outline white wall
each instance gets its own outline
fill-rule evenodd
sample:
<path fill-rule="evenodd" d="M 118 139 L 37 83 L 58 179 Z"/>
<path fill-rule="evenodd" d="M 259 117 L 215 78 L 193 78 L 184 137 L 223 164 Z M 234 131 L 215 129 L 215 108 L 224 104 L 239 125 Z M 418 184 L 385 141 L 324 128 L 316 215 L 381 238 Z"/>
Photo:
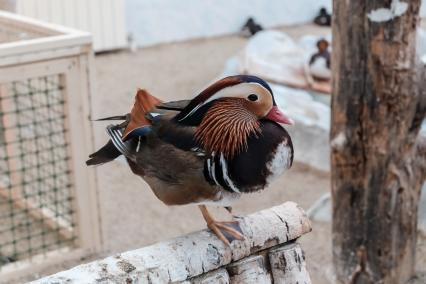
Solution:
<path fill-rule="evenodd" d="M 187 39 L 220 35 L 238 32 L 248 17 L 252 16 L 265 27 L 270 27 L 284 25 L 290 25 L 312 21 L 321 6 L 326 6 L 330 11 L 331 7 L 331 0 L 212 0 L 126 0 L 126 8 L 128 30 L 138 46 L 146 46 L 164 42 L 178 41 Z"/>
<path fill-rule="evenodd" d="M 16 13 L 49 22 L 92 32 L 95 51 L 100 51 L 124 48 L 127 46 L 127 36 L 125 18 L 125 0 L 16 0 Z"/>

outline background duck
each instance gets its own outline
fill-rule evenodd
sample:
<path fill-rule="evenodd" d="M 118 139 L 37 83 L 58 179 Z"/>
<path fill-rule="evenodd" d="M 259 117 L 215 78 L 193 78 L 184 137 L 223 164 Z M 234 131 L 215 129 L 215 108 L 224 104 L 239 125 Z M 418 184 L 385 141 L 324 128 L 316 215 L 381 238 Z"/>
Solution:
<path fill-rule="evenodd" d="M 226 244 L 235 239 L 244 239 L 237 221 L 223 222 L 216 221 L 207 210 L 206 205 L 216 205 L 228 207 L 243 194 L 262 190 L 275 178 L 291 167 L 293 159 L 293 146 L 290 136 L 280 124 L 293 124 L 293 121 L 281 112 L 276 105 L 271 88 L 266 82 L 255 76 L 238 75 L 224 78 L 211 85 L 190 101 L 182 101 L 163 103 L 144 90 L 138 90 L 131 114 L 107 118 L 104 120 L 124 120 L 122 124 L 108 126 L 107 131 L 110 137 L 108 143 L 98 151 L 90 155 L 87 165 L 95 165 L 112 161 L 120 155 L 124 155 L 133 173 L 142 177 L 150 186 L 156 196 L 167 205 L 198 204 L 208 227 Z"/>
<path fill-rule="evenodd" d="M 314 23 L 320 26 L 331 26 L 331 22 L 332 18 L 330 14 L 327 11 L 324 7 L 320 9 L 318 14 L 314 19 Z"/>
<path fill-rule="evenodd" d="M 317 42 L 317 47 L 318 51 L 312 55 L 309 61 L 309 65 L 308 70 L 309 74 L 314 80 L 323 81 L 329 81 L 331 78 L 331 55 L 328 50 L 329 46 L 328 40 L 322 39 Z"/>

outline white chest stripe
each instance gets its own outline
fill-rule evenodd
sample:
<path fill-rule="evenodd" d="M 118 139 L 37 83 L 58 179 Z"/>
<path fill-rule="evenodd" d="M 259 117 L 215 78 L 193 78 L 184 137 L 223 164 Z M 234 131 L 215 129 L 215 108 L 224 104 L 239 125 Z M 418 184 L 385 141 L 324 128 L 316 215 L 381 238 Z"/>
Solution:
<path fill-rule="evenodd" d="M 214 157 L 214 153 L 212 153 L 212 159 L 208 159 L 208 171 L 211 177 L 216 184 L 219 185 L 218 181 L 216 180 L 215 171 L 215 164 L 213 159 Z"/>
<path fill-rule="evenodd" d="M 227 184 L 232 190 L 233 191 L 237 193 L 240 193 L 240 190 L 235 186 L 233 182 L 228 175 L 228 171 L 226 162 L 224 158 L 223 153 L 221 153 L 220 158 L 220 162 L 222 169 L 222 174 L 224 179 Z"/>

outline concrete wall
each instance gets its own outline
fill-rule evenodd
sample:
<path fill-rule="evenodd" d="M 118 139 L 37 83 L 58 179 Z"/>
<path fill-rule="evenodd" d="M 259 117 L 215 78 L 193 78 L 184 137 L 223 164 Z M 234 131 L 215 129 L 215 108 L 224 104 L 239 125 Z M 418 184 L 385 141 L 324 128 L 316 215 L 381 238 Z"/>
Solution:
<path fill-rule="evenodd" d="M 238 32 L 249 16 L 253 17 L 265 27 L 271 27 L 283 25 L 293 25 L 312 21 L 319 9 L 324 6 L 331 10 L 331 0 L 301 0 L 297 1 L 289 0 L 206 0 L 154 0 L 126 0 L 127 26 L 137 46 L 146 46 L 166 42 L 178 41 L 187 39 L 223 35 Z"/>

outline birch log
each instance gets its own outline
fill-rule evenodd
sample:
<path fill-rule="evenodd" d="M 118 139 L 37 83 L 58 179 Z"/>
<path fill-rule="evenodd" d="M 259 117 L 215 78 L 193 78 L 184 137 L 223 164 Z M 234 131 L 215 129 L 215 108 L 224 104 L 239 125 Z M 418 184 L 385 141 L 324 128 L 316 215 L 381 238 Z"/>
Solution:
<path fill-rule="evenodd" d="M 254 255 L 234 263 L 228 266 L 227 269 L 230 276 L 230 284 L 271 284 L 271 277 L 265 265 L 264 257 L 259 255 Z"/>
<path fill-rule="evenodd" d="M 298 243 L 293 243 L 291 244 L 286 244 L 276 249 L 272 249 L 269 253 L 269 259 L 271 267 L 271 270 L 273 277 L 275 283 L 298 284 L 311 284 L 309 274 L 306 268 L 305 257 L 303 251 Z"/>
<path fill-rule="evenodd" d="M 159 283 L 182 282 L 241 259 L 259 251 L 296 239 L 311 230 L 310 223 L 304 211 L 296 204 L 292 202 L 287 202 L 281 205 L 255 213 L 239 220 L 246 239 L 242 241 L 234 241 L 229 248 L 224 244 L 213 234 L 208 229 L 136 250 L 126 252 L 116 256 L 112 256 L 105 259 L 78 266 L 72 269 L 33 282 L 34 284 L 39 283 L 98 283 L 102 282 L 121 283 Z"/>
<path fill-rule="evenodd" d="M 226 269 L 222 268 L 205 274 L 201 276 L 195 278 L 188 281 L 185 281 L 184 284 L 229 284 L 230 282 L 228 273 Z"/>

